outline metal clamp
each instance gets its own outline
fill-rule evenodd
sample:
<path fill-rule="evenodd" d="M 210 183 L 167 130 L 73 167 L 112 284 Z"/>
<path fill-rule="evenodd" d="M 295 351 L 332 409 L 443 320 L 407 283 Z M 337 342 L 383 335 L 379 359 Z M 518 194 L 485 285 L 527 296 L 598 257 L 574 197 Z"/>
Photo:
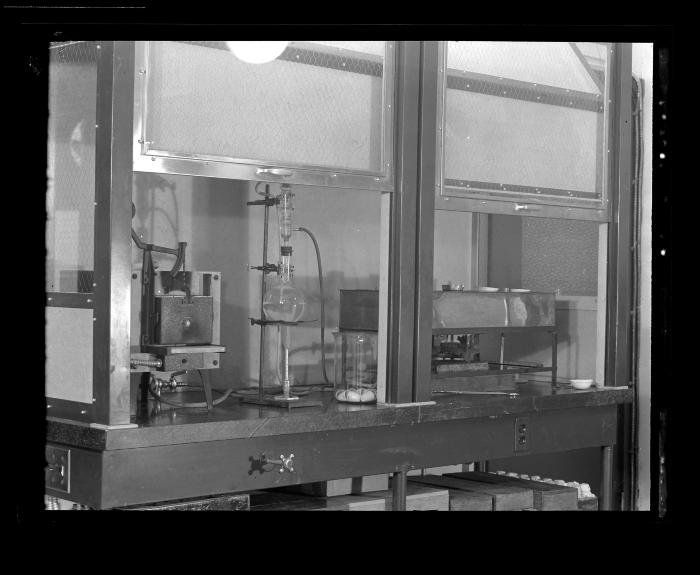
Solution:
<path fill-rule="evenodd" d="M 282 168 L 258 168 L 256 172 L 257 176 L 265 175 L 269 175 L 278 177 L 287 178 L 293 175 L 293 171 L 288 169 Z"/>
<path fill-rule="evenodd" d="M 534 211 L 541 210 L 541 206 L 531 206 L 524 204 L 517 204 L 517 202 L 514 206 L 514 210 L 517 211 Z"/>
<path fill-rule="evenodd" d="M 261 456 L 261 460 L 263 465 L 267 464 L 278 465 L 280 466 L 279 473 L 284 473 L 285 469 L 291 473 L 294 472 L 294 468 L 292 459 L 294 458 L 294 454 L 292 453 L 286 458 L 282 453 L 279 460 L 272 460 L 268 459 L 264 453 Z"/>

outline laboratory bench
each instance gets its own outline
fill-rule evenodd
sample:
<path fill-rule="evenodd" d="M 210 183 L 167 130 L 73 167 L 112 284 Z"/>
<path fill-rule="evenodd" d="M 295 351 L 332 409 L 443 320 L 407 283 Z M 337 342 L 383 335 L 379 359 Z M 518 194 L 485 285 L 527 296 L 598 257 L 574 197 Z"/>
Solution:
<path fill-rule="evenodd" d="M 395 508 L 401 509 L 401 496 L 405 497 L 406 472 L 412 469 L 595 447 L 603 449 L 600 509 L 612 508 L 612 447 L 617 441 L 618 405 L 632 402 L 633 392 L 627 388 L 594 388 L 583 390 L 541 382 L 518 383 L 518 396 L 490 395 L 435 394 L 430 403 L 399 405 L 357 405 L 337 403 L 327 391 L 311 391 L 306 398 L 322 401 L 322 406 L 286 409 L 241 403 L 237 397 L 231 397 L 208 412 L 205 408 L 172 409 L 132 416 L 132 427 L 102 427 L 51 418 L 47 419 L 47 459 L 67 462 L 61 477 L 47 478 L 47 494 L 70 499 L 99 510 L 208 495 L 250 491 L 381 473 L 394 473 L 394 493 L 399 496 Z"/>

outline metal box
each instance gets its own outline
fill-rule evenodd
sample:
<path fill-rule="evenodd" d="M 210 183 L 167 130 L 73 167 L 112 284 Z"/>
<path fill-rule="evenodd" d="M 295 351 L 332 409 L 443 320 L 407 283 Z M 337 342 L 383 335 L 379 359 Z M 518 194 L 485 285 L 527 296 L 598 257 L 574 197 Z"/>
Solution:
<path fill-rule="evenodd" d="M 339 329 L 342 331 L 348 330 L 353 331 L 378 331 L 379 297 L 379 292 L 376 290 L 344 290 L 340 289 L 340 296 Z"/>
<path fill-rule="evenodd" d="M 555 293 L 535 292 L 511 292 L 447 291 L 435 291 L 433 295 L 433 329 L 448 328 L 488 328 L 511 327 L 543 327 L 555 325 Z"/>
<path fill-rule="evenodd" d="M 192 296 L 191 301 L 182 296 L 158 296 L 155 298 L 156 304 L 157 319 L 155 337 L 155 344 L 211 344 L 213 339 L 213 296 Z"/>

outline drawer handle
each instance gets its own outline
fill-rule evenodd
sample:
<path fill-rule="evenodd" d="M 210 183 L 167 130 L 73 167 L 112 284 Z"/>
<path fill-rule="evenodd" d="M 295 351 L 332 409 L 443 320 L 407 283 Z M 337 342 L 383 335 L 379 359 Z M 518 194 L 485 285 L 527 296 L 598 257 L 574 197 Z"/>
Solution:
<path fill-rule="evenodd" d="M 280 168 L 259 168 L 256 173 L 260 176 L 261 175 L 269 175 L 278 177 L 287 178 L 293 175 L 293 171 L 288 169 Z"/>
<path fill-rule="evenodd" d="M 517 204 L 517 202 L 514 206 L 514 210 L 517 211 L 536 211 L 541 209 L 541 207 L 537 206 L 532 206 L 524 204 Z"/>
<path fill-rule="evenodd" d="M 280 466 L 279 473 L 284 473 L 285 469 L 291 473 L 294 472 L 293 459 L 296 456 L 292 453 L 286 458 L 282 453 L 279 460 L 272 460 L 268 459 L 264 453 L 261 456 L 262 465 L 268 464 Z"/>

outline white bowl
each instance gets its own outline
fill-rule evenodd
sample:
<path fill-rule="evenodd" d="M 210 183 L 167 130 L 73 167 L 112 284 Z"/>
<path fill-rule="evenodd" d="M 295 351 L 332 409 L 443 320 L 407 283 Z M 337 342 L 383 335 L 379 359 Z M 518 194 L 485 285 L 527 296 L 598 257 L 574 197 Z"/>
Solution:
<path fill-rule="evenodd" d="M 594 380 L 590 379 L 571 379 L 570 381 L 572 386 L 577 389 L 586 389 L 590 388 Z"/>

